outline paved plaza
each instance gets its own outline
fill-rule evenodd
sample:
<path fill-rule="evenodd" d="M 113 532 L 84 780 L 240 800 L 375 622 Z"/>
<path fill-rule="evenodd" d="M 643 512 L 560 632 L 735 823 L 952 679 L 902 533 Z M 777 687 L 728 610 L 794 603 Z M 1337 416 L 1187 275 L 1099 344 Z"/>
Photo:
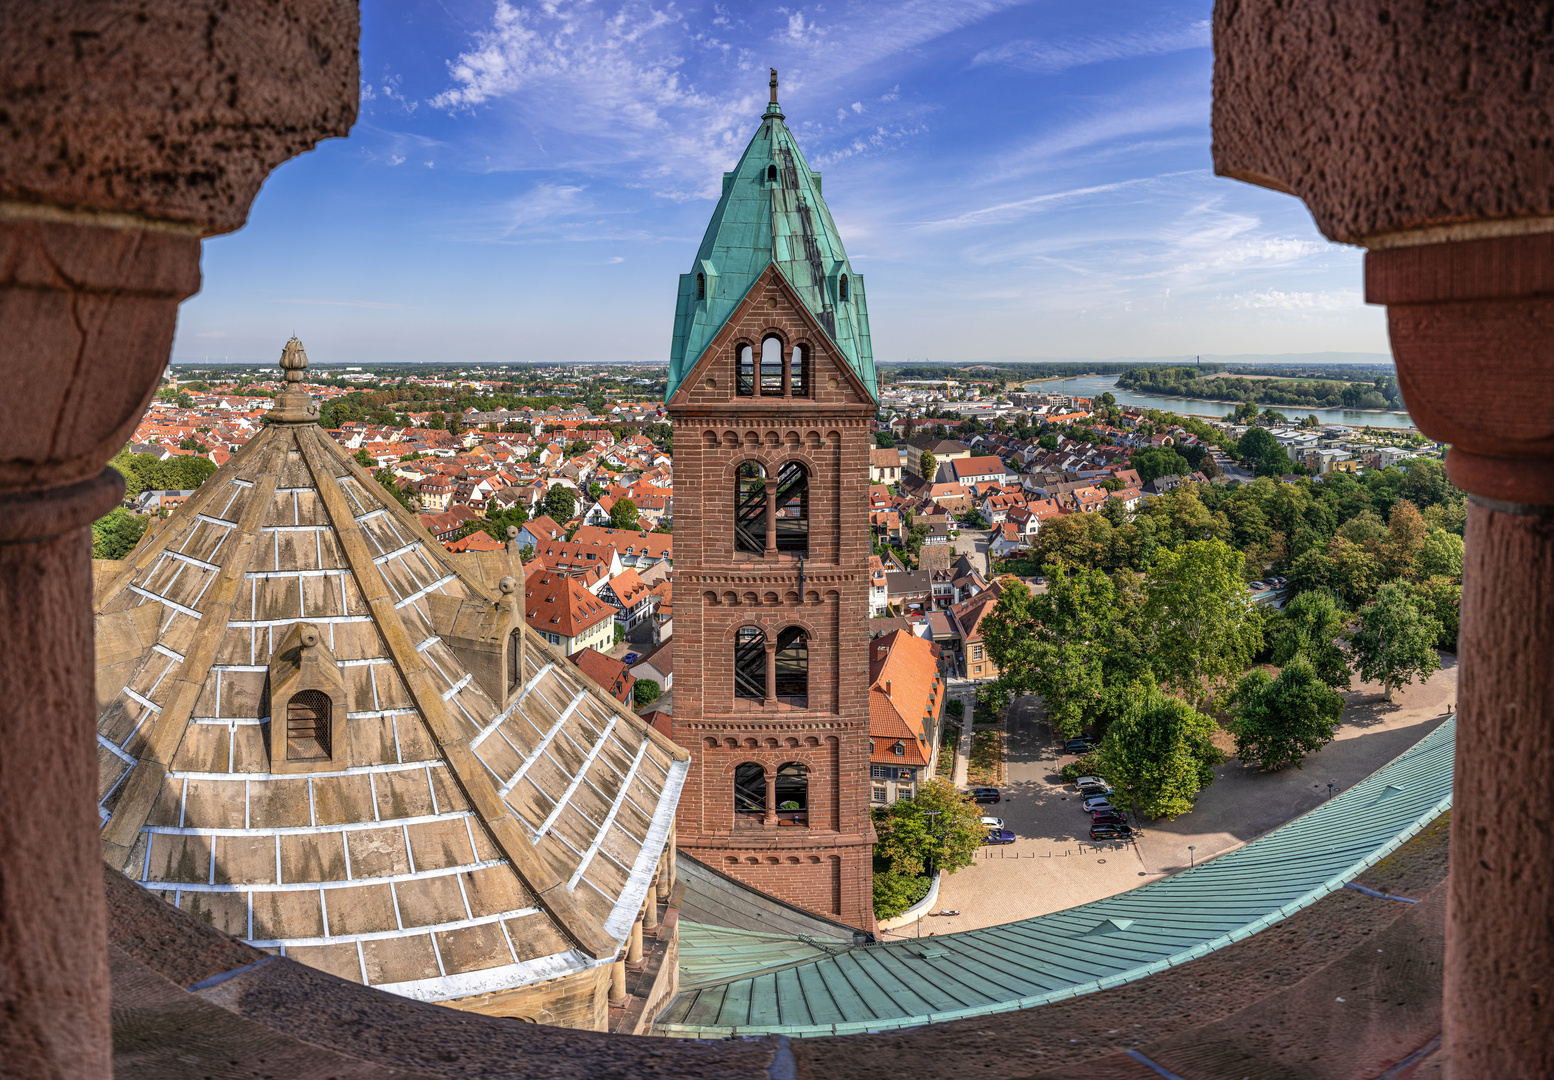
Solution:
<path fill-rule="evenodd" d="M 1003 802 L 983 811 L 1001 817 L 1017 838 L 1013 845 L 983 848 L 976 863 L 944 880 L 936 910 L 959 910 L 958 917 L 933 916 L 884 936 L 895 938 L 978 928 L 1018 920 L 1094 901 L 1189 868 L 1190 864 L 1236 849 L 1320 804 L 1330 796 L 1348 788 L 1415 744 L 1447 718 L 1447 707 L 1456 703 L 1456 657 L 1443 655 L 1443 668 L 1426 683 L 1402 688 L 1391 704 L 1383 700 L 1380 686 L 1354 679 L 1337 737 L 1326 748 L 1306 758 L 1303 767 L 1266 775 L 1232 758 L 1218 769 L 1215 783 L 1201 793 L 1194 810 L 1171 821 L 1145 821 L 1135 844 L 1094 844 L 1087 837 L 1087 821 L 1073 788 L 1062 783 L 1059 770 L 1074 757 L 1062 755 L 1037 697 L 1020 698 L 1010 709 L 1008 775 Z"/>

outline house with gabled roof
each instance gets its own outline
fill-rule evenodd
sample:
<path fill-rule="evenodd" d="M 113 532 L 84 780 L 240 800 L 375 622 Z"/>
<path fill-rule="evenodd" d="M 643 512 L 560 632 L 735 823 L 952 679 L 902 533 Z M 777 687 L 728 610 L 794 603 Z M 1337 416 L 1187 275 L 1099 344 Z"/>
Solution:
<path fill-rule="evenodd" d="M 869 699 L 870 703 L 870 804 L 878 807 L 915 795 L 918 783 L 932 777 L 937 761 L 944 693 L 938 665 L 938 646 L 908 631 L 899 629 L 870 641 Z"/>

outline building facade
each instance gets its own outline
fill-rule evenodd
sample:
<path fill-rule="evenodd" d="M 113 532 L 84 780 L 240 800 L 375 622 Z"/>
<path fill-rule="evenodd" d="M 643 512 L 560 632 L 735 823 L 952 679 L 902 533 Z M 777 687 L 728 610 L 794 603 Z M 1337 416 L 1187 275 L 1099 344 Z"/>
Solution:
<path fill-rule="evenodd" d="M 691 270 L 681 277 L 666 401 L 675 429 L 676 500 L 680 504 L 675 571 L 679 599 L 673 737 L 694 754 L 677 823 L 679 847 L 703 862 L 796 905 L 865 929 L 872 928 L 872 827 L 869 816 L 867 634 L 870 539 L 866 506 L 877 392 L 863 283 L 852 271 L 821 192 L 821 178 L 809 170 L 777 104 L 774 72 L 771 103 L 736 169 L 724 177 L 723 194 Z"/>

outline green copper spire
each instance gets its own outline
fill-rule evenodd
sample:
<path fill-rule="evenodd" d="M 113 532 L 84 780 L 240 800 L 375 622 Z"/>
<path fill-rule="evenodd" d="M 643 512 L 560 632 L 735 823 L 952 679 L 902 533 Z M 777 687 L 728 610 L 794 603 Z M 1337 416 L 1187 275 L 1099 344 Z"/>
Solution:
<path fill-rule="evenodd" d="M 680 276 L 666 400 L 674 392 L 740 302 L 770 264 L 775 264 L 872 394 L 878 397 L 863 278 L 852 271 L 833 219 L 821 195 L 821 175 L 810 170 L 785 122 L 777 100 L 777 72 L 771 69 L 771 97 L 759 127 L 733 171 L 724 174 L 722 194 L 689 273 Z"/>

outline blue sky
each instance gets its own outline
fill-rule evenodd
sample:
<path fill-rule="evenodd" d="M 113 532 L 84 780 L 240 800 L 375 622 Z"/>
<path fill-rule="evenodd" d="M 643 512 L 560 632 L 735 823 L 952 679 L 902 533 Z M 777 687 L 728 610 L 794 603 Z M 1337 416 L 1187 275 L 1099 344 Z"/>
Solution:
<path fill-rule="evenodd" d="M 368 0 L 362 5 L 362 113 L 352 134 L 280 167 L 264 185 L 244 230 L 205 243 L 203 292 L 183 305 L 173 357 L 271 361 L 294 330 L 317 362 L 661 360 L 667 358 L 677 275 L 687 270 L 715 203 L 721 179 L 753 134 L 766 99 L 767 67 L 780 69 L 782 107 L 824 189 L 854 266 L 867 277 L 877 360 L 963 360 L 1387 350 L 1384 314 L 1361 303 L 1361 252 L 1325 242 L 1298 201 L 1211 174 L 1209 3 L 910 0 L 806 5 L 464 0 Z"/>

